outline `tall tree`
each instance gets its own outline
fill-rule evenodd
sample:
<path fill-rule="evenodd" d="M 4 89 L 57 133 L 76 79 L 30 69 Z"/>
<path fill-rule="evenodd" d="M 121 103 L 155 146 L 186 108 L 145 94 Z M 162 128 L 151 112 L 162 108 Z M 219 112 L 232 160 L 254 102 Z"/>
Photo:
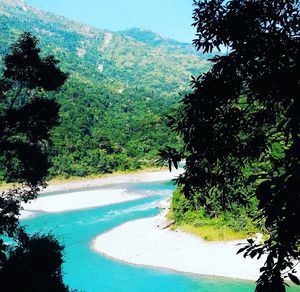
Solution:
<path fill-rule="evenodd" d="M 231 203 L 247 204 L 250 197 L 255 195 L 259 202 L 259 214 L 257 218 L 264 223 L 268 237 L 263 244 L 256 245 L 250 239 L 248 245 L 244 247 L 245 256 L 260 256 L 264 253 L 268 254 L 265 265 L 261 269 L 261 275 L 257 283 L 256 291 L 285 291 L 284 278 L 289 277 L 293 282 L 300 284 L 294 273 L 294 266 L 300 259 L 299 247 L 300 243 L 300 193 L 298 184 L 300 169 L 300 100 L 298 96 L 300 91 L 300 2 L 293 0 L 260 1 L 252 0 L 203 0 L 194 2 L 195 7 L 193 17 L 197 33 L 194 43 L 198 50 L 209 52 L 222 49 L 223 54 L 213 57 L 211 71 L 192 80 L 193 92 L 182 99 L 182 116 L 173 122 L 173 126 L 183 137 L 185 143 L 186 163 L 186 172 L 179 179 L 179 184 L 183 185 L 183 192 L 195 208 L 203 206 L 211 212 L 230 209 Z"/>
<path fill-rule="evenodd" d="M 45 179 L 49 167 L 48 156 L 48 147 L 51 129 L 59 123 L 59 105 L 55 100 L 46 98 L 46 92 L 58 90 L 65 82 L 68 74 L 63 73 L 57 66 L 58 62 L 53 56 L 41 57 L 37 39 L 29 33 L 23 33 L 11 48 L 11 52 L 4 57 L 4 66 L 3 77 L 0 81 L 0 172 L 5 181 L 16 186 L 0 194 L 0 236 L 8 236 L 16 241 L 17 246 L 12 248 L 6 245 L 3 239 L 0 239 L 0 270 L 1 288 L 6 287 L 10 291 L 14 291 L 13 274 L 20 265 L 25 267 L 31 264 L 31 273 L 23 271 L 23 275 L 27 275 L 28 284 L 23 291 L 50 291 L 40 285 L 39 290 L 29 286 L 29 284 L 35 285 L 34 271 L 45 274 L 41 285 L 50 285 L 51 280 L 58 283 L 59 289 L 53 291 L 67 291 L 65 286 L 61 281 L 60 265 L 61 261 L 61 247 L 52 237 L 30 238 L 19 224 L 18 218 L 22 202 L 27 202 L 35 198 L 39 190 L 45 186 Z M 48 246 L 48 253 L 52 252 L 54 264 L 50 267 L 42 266 L 41 261 L 37 267 L 38 252 L 43 252 L 42 245 Z M 50 278 L 48 282 L 44 279 Z M 10 288 L 4 284 L 11 285 Z"/>

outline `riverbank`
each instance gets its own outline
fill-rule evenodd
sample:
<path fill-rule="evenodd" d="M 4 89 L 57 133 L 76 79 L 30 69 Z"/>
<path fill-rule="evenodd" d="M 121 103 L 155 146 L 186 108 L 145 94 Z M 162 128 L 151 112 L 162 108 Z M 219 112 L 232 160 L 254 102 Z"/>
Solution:
<path fill-rule="evenodd" d="M 170 172 L 166 169 L 146 169 L 136 172 L 107 174 L 100 177 L 90 178 L 79 178 L 68 180 L 55 180 L 50 182 L 46 189 L 45 189 L 40 193 L 44 193 L 60 191 L 88 188 L 106 186 L 106 185 L 123 183 L 138 182 L 164 181 L 173 179 L 183 172 L 183 169 L 174 170 Z"/>
<path fill-rule="evenodd" d="M 258 279 L 259 275 L 259 270 L 263 265 L 266 258 L 265 255 L 259 259 L 244 258 L 242 255 L 236 255 L 237 251 L 241 248 L 240 243 L 245 243 L 246 240 L 215 242 L 208 242 L 194 235 L 183 232 L 179 230 L 172 231 L 167 228 L 168 224 L 166 218 L 166 214 L 168 210 L 163 210 L 158 216 L 134 221 L 130 221 L 96 237 L 92 243 L 92 249 L 104 255 L 127 263 L 139 265 L 171 269 L 176 271 L 203 275 L 215 276 L 233 278 L 253 281 Z"/>
<path fill-rule="evenodd" d="M 85 177 L 78 177 L 62 178 L 58 177 L 51 180 L 47 182 L 47 187 L 39 192 L 42 193 L 40 194 L 60 191 L 72 190 L 84 188 L 95 187 L 112 184 L 119 183 L 134 182 L 145 181 L 145 182 L 149 181 L 170 180 L 183 172 L 182 168 L 178 170 L 172 170 L 171 174 L 166 166 L 162 168 L 147 168 L 135 171 L 125 172 L 118 172 L 106 174 L 101 174 L 100 176 L 94 175 L 89 176 Z M 0 185 L 0 192 L 6 191 L 12 188 L 19 187 L 11 183 L 6 183 L 2 182 Z"/>
<path fill-rule="evenodd" d="M 167 170 L 157 170 L 124 174 L 114 174 L 103 177 L 97 178 L 57 182 L 53 184 L 50 182 L 47 188 L 42 191 L 41 194 L 56 192 L 67 192 L 69 193 L 56 194 L 45 196 L 41 196 L 29 203 L 22 204 L 23 209 L 21 213 L 20 219 L 31 217 L 40 212 L 47 212 L 51 213 L 91 208 L 114 204 L 138 199 L 143 197 L 143 195 L 127 193 L 124 189 L 115 186 L 122 183 L 139 182 L 166 181 L 176 178 L 183 170 L 181 169 L 170 172 Z M 105 187 L 105 190 L 87 190 L 90 188 Z M 109 188 L 109 185 L 114 185 L 113 188 Z M 74 191 L 81 189 L 83 190 L 79 192 Z"/>

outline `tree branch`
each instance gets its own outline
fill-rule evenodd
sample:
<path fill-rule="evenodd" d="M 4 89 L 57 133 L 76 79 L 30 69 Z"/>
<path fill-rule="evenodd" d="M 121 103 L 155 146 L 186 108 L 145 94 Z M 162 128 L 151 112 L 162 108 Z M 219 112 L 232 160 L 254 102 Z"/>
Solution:
<path fill-rule="evenodd" d="M 16 94 L 12 100 L 11 102 L 10 109 L 12 109 L 14 104 L 16 100 L 20 94 L 23 88 L 24 88 L 24 84 L 22 82 L 20 86 L 20 87 Z"/>

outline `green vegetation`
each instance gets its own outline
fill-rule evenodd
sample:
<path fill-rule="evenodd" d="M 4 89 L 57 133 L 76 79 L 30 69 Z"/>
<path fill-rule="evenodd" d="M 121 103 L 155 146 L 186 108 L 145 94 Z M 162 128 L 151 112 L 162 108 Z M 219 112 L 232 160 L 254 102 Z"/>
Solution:
<path fill-rule="evenodd" d="M 171 120 L 172 127 L 183 137 L 184 148 L 177 153 L 175 148 L 168 148 L 161 152 L 163 159 L 176 165 L 178 158 L 186 157 L 186 172 L 177 180 L 185 197 L 175 194 L 173 201 L 174 220 L 192 221 L 195 226 L 195 221 L 208 215 L 211 219 L 207 224 L 225 222 L 228 227 L 235 218 L 233 229 L 248 229 L 248 216 L 254 217 L 257 223 L 264 226 L 266 238 L 263 244 L 258 244 L 252 239 L 239 251 L 252 258 L 267 254 L 265 265 L 260 270 L 261 274 L 256 287 L 257 292 L 285 291 L 285 279 L 289 278 L 294 284 L 300 285 L 300 281 L 295 275 L 294 267 L 299 263 L 300 230 L 299 226 L 300 214 L 299 178 L 300 164 L 300 104 L 298 96 L 300 89 L 299 77 L 300 67 L 300 45 L 299 34 L 300 10 L 299 1 L 288 0 L 270 1 L 242 1 L 195 1 L 194 24 L 197 30 L 197 39 L 193 42 L 197 48 L 207 52 L 224 47 L 228 49 L 227 55 L 213 57 L 211 70 L 192 81 L 193 92 L 184 96 L 181 102 L 181 113 Z"/>
<path fill-rule="evenodd" d="M 215 218 L 217 219 L 211 219 L 206 221 L 200 224 L 204 224 L 201 226 L 188 224 L 184 224 L 180 226 L 180 229 L 185 232 L 193 234 L 202 238 L 205 240 L 210 241 L 217 241 L 236 240 L 243 239 L 251 234 L 247 232 L 243 231 L 235 231 L 231 228 L 226 225 L 220 218 Z"/>
<path fill-rule="evenodd" d="M 115 93 L 113 89 L 104 84 L 95 84 L 92 88 L 87 84 L 80 84 L 75 80 L 71 80 L 63 89 L 59 95 L 58 100 L 61 105 L 61 125 L 53 131 L 53 145 L 52 149 L 53 165 L 51 172 L 52 177 L 57 176 L 85 176 L 93 174 L 109 173 L 115 171 L 133 170 L 144 166 L 153 164 L 156 153 L 160 145 L 173 144 L 179 141 L 178 137 L 167 128 L 165 115 L 172 106 L 171 100 L 156 99 L 155 94 L 131 88 L 125 89 L 122 95 Z"/>
<path fill-rule="evenodd" d="M 234 210 L 223 212 L 215 216 L 211 216 L 203 206 L 201 206 L 197 209 L 193 208 L 188 199 L 184 195 L 181 189 L 178 188 L 173 195 L 170 214 L 169 215 L 169 219 L 174 219 L 174 224 L 173 228 L 179 228 L 184 231 L 195 234 L 208 241 L 231 240 L 246 238 L 253 235 L 258 232 L 257 226 L 253 222 L 250 211 L 237 206 Z"/>
<path fill-rule="evenodd" d="M 180 138 L 168 128 L 166 116 L 172 112 L 180 98 L 178 94 L 187 92 L 191 75 L 197 75 L 209 68 L 209 62 L 200 54 L 196 54 L 190 45 L 179 43 L 173 40 L 160 38 L 164 41 L 159 44 L 152 41 L 158 36 L 152 32 L 135 29 L 114 33 L 96 29 L 34 8 L 18 0 L 7 0 L 0 3 L 0 56 L 6 54 L 11 43 L 13 43 L 22 31 L 31 31 L 40 41 L 40 46 L 45 54 L 52 54 L 61 61 L 61 68 L 70 73 L 69 80 L 56 96 L 61 107 L 60 111 L 61 123 L 52 133 L 51 158 L 53 166 L 50 170 L 50 178 L 58 176 L 66 177 L 108 173 L 115 171 L 132 170 L 153 165 L 159 148 L 180 143 Z"/>
<path fill-rule="evenodd" d="M 37 197 L 37 193 L 45 186 L 45 181 L 49 167 L 49 155 L 50 131 L 59 123 L 59 106 L 54 98 L 48 99 L 46 93 L 52 92 L 53 96 L 57 90 L 62 87 L 67 79 L 68 75 L 60 70 L 58 66 L 59 61 L 52 56 L 41 57 L 37 39 L 28 33 L 23 33 L 16 43 L 12 45 L 10 53 L 4 56 L 4 69 L 0 81 L 0 173 L 5 181 L 14 184 L 18 184 L 18 188 L 14 185 L 7 190 L 0 193 L 0 274 L 1 290 L 6 291 L 44 291 L 65 292 L 69 291 L 62 278 L 62 254 L 63 248 L 52 235 L 39 235 L 29 236 L 19 222 L 21 204 L 29 202 Z"/>

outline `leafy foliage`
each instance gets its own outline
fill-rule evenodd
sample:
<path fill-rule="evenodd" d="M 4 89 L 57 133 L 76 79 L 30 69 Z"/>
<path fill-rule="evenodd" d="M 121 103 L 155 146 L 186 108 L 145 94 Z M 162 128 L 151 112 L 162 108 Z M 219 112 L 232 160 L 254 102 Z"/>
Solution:
<path fill-rule="evenodd" d="M 1 286 L 4 291 L 13 291 L 36 292 L 45 291 L 65 292 L 69 291 L 68 287 L 63 283 L 61 267 L 63 262 L 62 257 L 63 248 L 55 238 L 51 235 L 35 235 L 23 242 L 15 248 L 10 250 L 8 260 L 0 271 L 0 276 Z"/>
<path fill-rule="evenodd" d="M 163 164 L 166 162 L 167 162 L 169 167 L 169 171 L 171 171 L 172 167 L 172 163 L 177 170 L 179 161 L 183 158 L 183 153 L 180 152 L 176 149 L 169 146 L 167 146 L 163 149 L 160 149 L 158 153 L 160 159 L 157 161 Z"/>
<path fill-rule="evenodd" d="M 183 108 L 181 117 L 173 122 L 173 126 L 182 136 L 185 144 L 186 160 L 186 172 L 178 180 L 187 199 L 194 210 L 204 207 L 206 211 L 213 215 L 232 210 L 232 206 L 238 205 L 240 209 L 251 208 L 253 201 L 258 201 L 258 213 L 256 219 L 264 223 L 268 238 L 261 247 L 250 240 L 245 250 L 247 255 L 252 257 L 267 253 L 268 257 L 257 284 L 256 291 L 284 291 L 284 273 L 290 272 L 290 278 L 294 283 L 298 282 L 292 272 L 294 265 L 300 258 L 299 250 L 300 232 L 298 224 L 300 217 L 300 198 L 298 184 L 300 161 L 299 149 L 300 137 L 299 100 L 297 96 L 299 91 L 300 53 L 299 33 L 300 7 L 299 1 L 286 0 L 278 1 L 230 1 L 212 0 L 210 1 L 195 1 L 194 24 L 197 30 L 197 38 L 193 41 L 196 47 L 207 52 L 224 47 L 228 49 L 228 54 L 214 57 L 212 70 L 192 80 L 193 93 L 187 95 L 182 99 Z"/>
<path fill-rule="evenodd" d="M 0 158 L 1 174 L 6 181 L 23 185 L 29 188 L 28 190 L 20 189 L 14 189 L 7 193 L 3 193 L 1 197 L 1 209 L 3 224 L 0 224 L 3 228 L 9 229 L 5 218 L 11 214 L 13 219 L 18 214 L 18 210 L 20 205 L 20 201 L 27 201 L 34 198 L 39 188 L 45 185 L 44 180 L 50 165 L 47 155 L 47 146 L 50 136 L 50 131 L 54 126 L 58 124 L 58 115 L 59 107 L 55 100 L 44 98 L 41 89 L 45 91 L 56 90 L 62 86 L 68 76 L 62 72 L 56 67 L 57 61 L 51 57 L 44 59 L 40 59 L 39 54 L 40 50 L 36 46 L 38 41 L 28 33 L 24 33 L 16 44 L 12 46 L 12 52 L 4 58 L 5 68 L 1 84 L 0 93 L 1 97 L 0 104 L 1 109 L 0 118 Z M 48 74 L 52 75 L 49 84 L 45 78 L 44 69 L 45 65 L 48 69 Z"/>
<path fill-rule="evenodd" d="M 0 81 L 0 173 L 6 181 L 19 184 L 19 186 L 0 193 L 0 275 L 1 287 L 7 291 L 68 291 L 67 287 L 63 284 L 61 272 L 62 256 L 62 248 L 52 236 L 35 236 L 30 238 L 19 224 L 18 218 L 22 202 L 27 202 L 35 198 L 39 190 L 45 186 L 45 181 L 50 163 L 48 159 L 50 132 L 52 128 L 58 124 L 58 117 L 59 106 L 54 99 L 47 99 L 45 96 L 47 91 L 56 91 L 63 85 L 68 76 L 57 67 L 58 61 L 52 56 L 41 58 L 37 39 L 29 33 L 24 33 L 12 47 L 10 53 L 4 57 L 4 68 L 3 77 Z M 15 241 L 16 245 L 11 247 L 4 241 L 3 236 Z"/>
<path fill-rule="evenodd" d="M 173 193 L 170 216 L 174 221 L 175 226 L 183 230 L 197 235 L 206 240 L 234 240 L 243 238 L 254 235 L 258 230 L 251 218 L 250 210 L 240 208 L 239 205 L 231 206 L 231 210 L 221 213 L 217 216 L 211 216 L 207 211 L 205 207 L 193 208 L 193 204 L 184 196 L 183 190 L 179 188 Z"/>

